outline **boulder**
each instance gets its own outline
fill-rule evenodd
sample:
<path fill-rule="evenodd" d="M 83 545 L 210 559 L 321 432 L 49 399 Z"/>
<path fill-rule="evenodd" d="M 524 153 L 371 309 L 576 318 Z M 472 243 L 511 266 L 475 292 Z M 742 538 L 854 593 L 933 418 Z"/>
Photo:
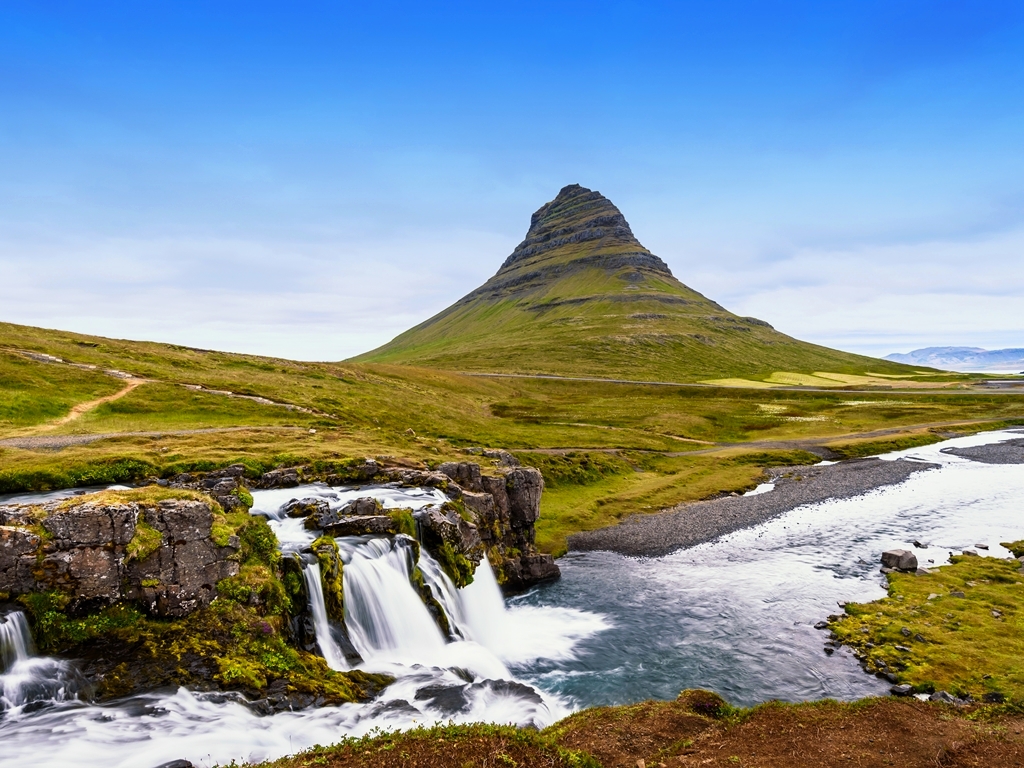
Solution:
<path fill-rule="evenodd" d="M 438 467 L 438 471 L 455 481 L 462 489 L 478 493 L 483 491 L 480 466 L 476 463 L 466 462 L 445 462 Z"/>
<path fill-rule="evenodd" d="M 301 482 L 297 468 L 284 468 L 266 472 L 261 477 L 259 483 L 260 487 L 265 488 L 278 488 L 295 487 Z"/>
<path fill-rule="evenodd" d="M 476 525 L 462 517 L 459 509 L 453 504 L 447 503 L 439 507 L 429 506 L 414 515 L 420 524 L 424 544 L 436 557 L 442 545 L 449 544 L 454 551 L 473 563 L 474 567 L 479 564 L 484 554 L 483 544 Z"/>
<path fill-rule="evenodd" d="M 315 510 L 307 517 L 304 525 L 308 529 L 330 531 L 341 525 L 337 530 L 347 530 L 345 524 L 346 518 L 361 517 L 374 517 L 385 516 L 383 505 L 380 501 L 371 497 L 362 497 L 349 502 L 338 509 L 331 509 L 328 503 L 321 499 Z M 335 535 L 363 535 L 358 533 L 336 533 Z"/>
<path fill-rule="evenodd" d="M 916 571 L 918 567 L 918 563 L 916 555 L 911 550 L 898 549 L 883 552 L 881 558 L 882 565 L 887 568 L 903 571 Z"/>
<path fill-rule="evenodd" d="M 396 522 L 389 515 L 355 515 L 340 518 L 335 522 L 322 526 L 323 532 L 331 537 L 369 535 L 394 535 L 398 532 Z"/>
<path fill-rule="evenodd" d="M 213 497 L 226 512 L 248 509 L 248 503 L 242 500 L 240 490 L 246 490 L 244 478 L 245 466 L 237 464 L 226 468 L 203 473 L 182 473 L 167 481 L 155 481 L 160 486 L 202 491 Z"/>
<path fill-rule="evenodd" d="M 289 517 L 308 517 L 312 515 L 328 515 L 331 511 L 328 503 L 324 498 L 311 497 L 300 499 L 293 499 L 288 502 L 282 507 L 282 511 Z"/>
<path fill-rule="evenodd" d="M 494 450 L 486 449 L 482 451 L 482 455 L 492 460 L 492 462 L 501 467 L 517 467 L 521 466 L 520 462 L 510 453 L 504 450 Z"/>

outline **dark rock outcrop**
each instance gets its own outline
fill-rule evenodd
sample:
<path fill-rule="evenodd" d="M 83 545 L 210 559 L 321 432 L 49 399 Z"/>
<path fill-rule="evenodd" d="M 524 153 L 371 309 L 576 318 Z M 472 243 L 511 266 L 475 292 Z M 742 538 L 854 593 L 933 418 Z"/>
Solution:
<path fill-rule="evenodd" d="M 503 588 L 509 591 L 519 591 L 539 582 L 556 578 L 561 574 L 551 555 L 537 553 L 535 545 L 535 524 L 540 512 L 540 501 L 544 485 L 541 473 L 533 468 L 515 466 L 496 475 L 484 475 L 477 464 L 468 462 L 453 462 L 440 465 L 439 470 L 462 489 L 460 497 L 464 506 L 476 519 L 474 527 Z M 452 488 L 449 484 L 448 492 L 452 496 Z"/>
<path fill-rule="evenodd" d="M 14 596 L 32 592 L 61 591 L 71 597 L 70 613 L 85 612 L 120 601 L 135 601 L 155 616 L 184 616 L 212 601 L 218 580 L 238 574 L 239 564 L 231 558 L 237 552 L 237 540 L 220 547 L 211 539 L 214 513 L 209 503 L 195 499 L 171 499 L 154 502 L 107 503 L 88 501 L 70 506 L 57 502 L 35 507 L 0 507 L 0 590 Z"/>
<path fill-rule="evenodd" d="M 159 485 L 173 488 L 200 491 L 211 496 L 228 512 L 247 508 L 252 503 L 250 498 L 247 504 L 246 498 L 248 491 L 245 485 L 244 473 L 246 468 L 242 465 L 236 464 L 223 469 L 198 473 L 182 473 L 167 481 L 158 481 Z"/>

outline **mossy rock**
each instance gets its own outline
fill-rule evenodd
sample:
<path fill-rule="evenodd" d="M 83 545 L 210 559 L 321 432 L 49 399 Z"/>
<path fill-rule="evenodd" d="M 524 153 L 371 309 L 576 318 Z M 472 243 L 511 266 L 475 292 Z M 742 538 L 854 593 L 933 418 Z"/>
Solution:
<path fill-rule="evenodd" d="M 328 617 L 337 622 L 344 622 L 344 604 L 343 565 L 337 545 L 333 537 L 327 536 L 322 536 L 313 542 L 311 548 L 318 561 L 326 609 Z"/>
<path fill-rule="evenodd" d="M 463 588 L 473 582 L 476 565 L 472 561 L 456 550 L 450 542 L 443 541 L 433 552 L 441 567 L 457 588 Z"/>

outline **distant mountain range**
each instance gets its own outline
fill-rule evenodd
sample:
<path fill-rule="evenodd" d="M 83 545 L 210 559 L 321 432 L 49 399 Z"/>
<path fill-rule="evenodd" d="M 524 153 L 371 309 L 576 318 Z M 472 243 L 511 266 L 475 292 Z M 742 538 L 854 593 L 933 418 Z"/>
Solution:
<path fill-rule="evenodd" d="M 903 354 L 897 353 L 887 355 L 884 359 L 909 365 L 924 366 L 946 370 L 968 372 L 1024 372 L 1024 348 L 1016 348 L 996 350 L 986 350 L 981 348 L 963 347 L 928 347 Z"/>

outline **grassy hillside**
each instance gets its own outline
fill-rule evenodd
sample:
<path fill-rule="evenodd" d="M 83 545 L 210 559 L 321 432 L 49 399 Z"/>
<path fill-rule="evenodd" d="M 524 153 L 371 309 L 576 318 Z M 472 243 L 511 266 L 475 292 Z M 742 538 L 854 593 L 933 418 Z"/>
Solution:
<path fill-rule="evenodd" d="M 666 265 L 638 242 L 618 208 L 600 194 L 572 184 L 534 214 L 527 237 L 488 282 L 441 313 L 356 361 L 398 363 L 460 371 L 550 374 L 686 382 L 733 378 L 761 380 L 778 373 L 807 374 L 813 373 L 914 375 L 913 368 L 834 350 L 789 338 L 761 320 L 737 316 L 675 279 Z"/>
<path fill-rule="evenodd" d="M 524 463 L 540 467 L 548 483 L 537 537 L 546 551 L 561 552 L 567 534 L 612 523 L 623 516 L 754 486 L 766 465 L 791 462 L 796 451 L 836 450 L 856 456 L 919 439 L 936 439 L 932 431 L 949 431 L 951 424 L 1024 418 L 1024 398 L 1020 394 L 982 392 L 971 388 L 972 377 L 947 377 L 939 390 L 906 388 L 913 382 L 890 379 L 883 390 L 876 384 L 825 389 L 778 385 L 774 388 L 648 385 L 550 379 L 486 378 L 403 365 L 311 363 L 190 349 L 172 345 L 116 340 L 0 323 L 0 493 L 129 479 L 243 461 L 256 470 L 282 465 L 380 455 L 414 466 L 467 457 L 464 449 L 475 446 L 513 449 Z M 127 372 L 136 377 L 126 381 L 105 371 Z"/>

